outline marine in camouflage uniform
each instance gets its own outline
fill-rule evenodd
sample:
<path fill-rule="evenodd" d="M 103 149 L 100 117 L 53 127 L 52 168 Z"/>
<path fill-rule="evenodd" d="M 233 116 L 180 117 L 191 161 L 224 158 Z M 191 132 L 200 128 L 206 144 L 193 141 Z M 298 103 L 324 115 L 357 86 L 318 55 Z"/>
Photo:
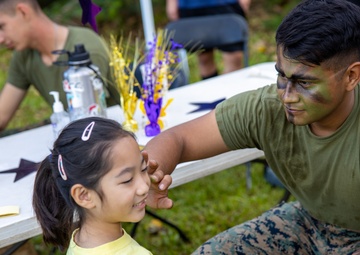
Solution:
<path fill-rule="evenodd" d="M 351 92 L 354 97 L 336 97 L 320 93 L 320 88 L 328 92 L 340 88 L 344 75 L 355 61 L 359 66 L 360 24 L 360 12 L 357 6 L 346 1 L 332 0 L 308 0 L 302 2 L 287 16 L 279 27 L 277 33 L 278 59 L 275 67 L 279 72 L 277 83 L 258 90 L 235 96 L 217 107 L 216 116 L 220 132 L 226 144 L 232 149 L 255 147 L 264 150 L 267 160 L 281 181 L 296 198 L 297 202 L 281 204 L 254 219 L 225 231 L 204 243 L 192 254 L 353 254 L 360 253 L 360 209 L 357 195 L 360 191 L 359 143 L 360 139 L 360 88 L 355 84 Z M 320 108 L 328 108 L 333 102 L 342 100 L 353 101 L 347 116 L 343 108 L 337 113 L 337 117 L 344 114 L 341 124 L 332 133 L 317 133 L 316 129 L 302 120 L 300 111 L 304 109 L 308 110 L 308 116 L 326 113 Z M 328 80 L 323 82 L 320 69 L 325 67 L 333 71 Z M 312 109 L 305 100 L 313 101 Z M 336 79 L 332 86 L 330 79 Z"/>
<path fill-rule="evenodd" d="M 257 148 L 264 151 L 267 162 L 279 179 L 295 198 L 297 202 L 281 204 L 258 217 L 221 233 L 207 241 L 193 253 L 196 254 L 355 254 L 360 252 L 360 117 L 360 8 L 351 2 L 343 0 L 304 0 L 290 12 L 280 25 L 276 33 L 277 57 L 275 68 L 278 72 L 277 83 L 235 95 L 217 105 L 216 109 L 198 118 L 169 129 L 150 140 L 145 149 L 149 154 L 149 158 L 156 160 L 164 173 L 169 174 L 177 163 L 201 159 L 213 156 L 232 150 L 248 148 Z"/>

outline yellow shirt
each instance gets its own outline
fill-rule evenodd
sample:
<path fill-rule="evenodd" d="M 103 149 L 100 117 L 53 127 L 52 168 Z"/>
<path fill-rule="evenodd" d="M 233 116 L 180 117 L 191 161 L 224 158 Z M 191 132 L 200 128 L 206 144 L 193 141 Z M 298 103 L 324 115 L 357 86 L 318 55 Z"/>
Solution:
<path fill-rule="evenodd" d="M 123 228 L 124 235 L 118 239 L 114 241 L 98 246 L 94 248 L 82 248 L 77 245 L 74 241 L 74 234 L 79 230 L 77 229 L 73 232 L 69 247 L 67 251 L 66 255 L 100 255 L 98 254 L 105 255 L 135 255 L 133 254 L 140 255 L 152 255 L 152 253 L 143 247 L 138 244 L 131 236 L 127 234 Z"/>

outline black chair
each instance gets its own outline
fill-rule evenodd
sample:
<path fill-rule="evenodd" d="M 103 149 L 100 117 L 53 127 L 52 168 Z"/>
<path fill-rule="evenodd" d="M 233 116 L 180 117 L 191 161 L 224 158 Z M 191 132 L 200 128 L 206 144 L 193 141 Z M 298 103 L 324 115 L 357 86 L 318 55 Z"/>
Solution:
<path fill-rule="evenodd" d="M 244 66 L 248 66 L 248 23 L 242 16 L 235 14 L 222 14 L 217 15 L 194 17 L 184 18 L 168 23 L 165 28 L 169 33 L 173 33 L 172 37 L 175 42 L 183 44 L 184 47 L 187 51 L 192 52 L 203 49 L 209 49 L 241 43 L 244 45 Z"/>

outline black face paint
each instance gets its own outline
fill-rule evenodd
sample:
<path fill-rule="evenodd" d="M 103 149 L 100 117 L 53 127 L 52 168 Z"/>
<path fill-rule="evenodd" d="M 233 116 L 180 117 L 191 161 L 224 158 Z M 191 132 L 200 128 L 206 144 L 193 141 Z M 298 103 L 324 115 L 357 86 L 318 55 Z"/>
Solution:
<path fill-rule="evenodd" d="M 287 78 L 279 74 L 277 80 L 277 86 L 278 90 L 295 89 L 296 92 L 301 96 L 303 96 L 309 98 L 314 101 L 320 103 L 328 103 L 329 100 L 326 100 L 323 96 L 318 93 L 311 93 L 311 91 L 305 88 L 301 85 L 300 84 L 300 80 L 299 80 L 295 78 Z"/>

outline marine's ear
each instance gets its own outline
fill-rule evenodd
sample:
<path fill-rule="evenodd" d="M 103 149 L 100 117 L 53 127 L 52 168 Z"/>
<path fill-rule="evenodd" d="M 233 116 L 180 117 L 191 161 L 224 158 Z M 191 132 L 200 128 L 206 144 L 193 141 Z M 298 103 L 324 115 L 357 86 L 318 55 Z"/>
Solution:
<path fill-rule="evenodd" d="M 27 13 L 29 12 L 31 8 L 29 4 L 24 2 L 20 2 L 15 5 L 15 10 L 20 12 L 23 13 Z"/>
<path fill-rule="evenodd" d="M 352 91 L 360 82 L 360 62 L 353 62 L 348 68 L 346 72 L 347 85 L 346 88 L 348 91 Z"/>
<path fill-rule="evenodd" d="M 82 185 L 80 184 L 76 184 L 72 186 L 70 193 L 75 202 L 80 206 L 87 209 L 90 209 L 95 207 L 95 203 L 93 193 L 93 191 L 86 188 Z"/>

